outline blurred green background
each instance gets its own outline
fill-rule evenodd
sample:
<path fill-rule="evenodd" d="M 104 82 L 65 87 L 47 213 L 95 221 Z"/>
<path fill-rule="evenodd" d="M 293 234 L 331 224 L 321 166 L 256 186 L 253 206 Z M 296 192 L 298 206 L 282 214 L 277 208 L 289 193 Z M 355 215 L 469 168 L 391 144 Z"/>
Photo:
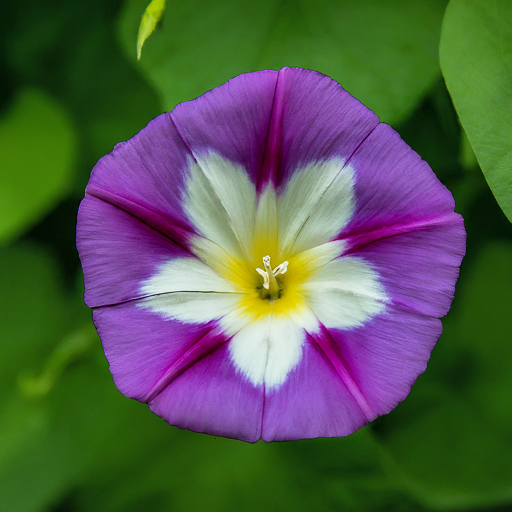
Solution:
<path fill-rule="evenodd" d="M 0 413 L 0 512 L 119 512 L 279 510 L 351 511 L 512 510 L 512 229 L 484 179 L 442 78 L 438 54 L 446 0 L 258 0 L 197 0 L 168 2 L 163 20 L 145 44 L 140 63 L 134 58 L 137 29 L 148 0 L 89 0 L 83 3 L 60 0 L 30 0 L 0 3 Z M 346 438 L 254 445 L 182 431 L 153 415 L 146 406 L 123 397 L 114 386 L 87 308 L 83 303 L 83 281 L 75 244 L 76 212 L 93 165 L 118 142 L 132 137 L 152 118 L 242 72 L 285 65 L 312 68 L 332 76 L 394 128 L 431 166 L 456 199 L 456 210 L 464 216 L 469 239 L 453 306 L 443 323 L 445 332 L 434 350 L 426 373 L 419 377 L 408 398 L 390 414 Z M 501 51 L 510 58 L 512 46 L 502 38 Z M 510 89 L 504 93 L 510 107 Z"/>

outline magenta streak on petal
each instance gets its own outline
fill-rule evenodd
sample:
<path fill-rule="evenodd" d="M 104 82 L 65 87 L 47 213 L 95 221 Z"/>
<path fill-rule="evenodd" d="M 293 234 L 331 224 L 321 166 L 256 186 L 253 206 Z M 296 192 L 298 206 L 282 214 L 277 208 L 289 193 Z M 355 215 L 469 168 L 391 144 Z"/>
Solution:
<path fill-rule="evenodd" d="M 376 414 L 372 410 L 368 402 L 355 382 L 347 368 L 338 354 L 335 344 L 327 329 L 321 325 L 321 333 L 308 333 L 313 340 L 329 361 L 352 396 L 360 408 L 363 414 L 368 422 L 375 418 Z"/>
<path fill-rule="evenodd" d="M 280 163 L 281 153 L 280 149 L 282 141 L 282 121 L 285 97 L 284 78 L 285 76 L 283 72 L 288 68 L 284 68 L 279 71 L 277 79 L 269 125 L 268 134 L 265 147 L 263 164 L 257 186 L 259 194 L 270 181 L 276 186 Z"/>
<path fill-rule="evenodd" d="M 116 207 L 135 217 L 162 234 L 166 236 L 179 245 L 189 251 L 189 242 L 193 232 L 191 228 L 185 225 L 179 220 L 160 213 L 143 205 L 139 204 L 132 200 L 128 199 L 106 189 L 89 184 L 86 190 L 87 193 L 107 202 Z"/>
<path fill-rule="evenodd" d="M 455 224 L 459 223 L 459 217 L 452 213 L 448 213 L 437 217 L 398 224 L 376 229 L 356 235 L 342 235 L 337 238 L 349 241 L 349 246 L 344 253 L 346 255 L 354 252 L 370 244 L 383 239 L 420 230 L 442 225 Z"/>
<path fill-rule="evenodd" d="M 219 347 L 225 344 L 228 340 L 212 327 L 212 329 L 174 362 L 166 371 L 162 377 L 157 381 L 151 389 L 140 401 L 148 403 L 152 401 L 170 384 L 181 374 L 199 360 Z"/>

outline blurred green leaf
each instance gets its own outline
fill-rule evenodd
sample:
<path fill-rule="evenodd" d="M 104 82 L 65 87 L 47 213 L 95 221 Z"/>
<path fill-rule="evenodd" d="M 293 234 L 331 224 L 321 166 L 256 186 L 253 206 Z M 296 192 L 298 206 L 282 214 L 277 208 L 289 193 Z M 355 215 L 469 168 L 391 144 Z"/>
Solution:
<path fill-rule="evenodd" d="M 7 114 L 0 122 L 0 242 L 5 242 L 13 238 L 29 227 L 42 215 L 48 212 L 66 194 L 70 182 L 75 145 L 74 131 L 66 114 L 60 105 L 41 91 L 26 89 L 19 93 Z"/>
<path fill-rule="evenodd" d="M 327 510 L 342 510 L 346 512 L 409 511 L 420 512 L 422 509 L 420 505 L 404 494 L 397 484 L 384 470 L 385 457 L 369 426 L 347 437 L 339 438 L 325 438 L 306 440 L 275 446 L 275 450 L 288 462 L 290 472 L 294 474 L 294 480 L 298 481 L 303 492 L 307 492 L 316 503 L 324 503 Z"/>
<path fill-rule="evenodd" d="M 91 0 L 84 2 L 26 0 L 7 4 L 5 15 L 10 20 L 0 38 L 0 69 L 3 58 L 9 66 L 7 75 L 16 78 L 17 82 L 33 84 L 49 92 L 62 103 L 72 118 L 79 140 L 79 152 L 74 173 L 72 187 L 78 198 L 82 197 L 92 168 L 99 158 L 113 149 L 114 145 L 133 136 L 163 110 L 154 90 L 141 75 L 135 60 L 129 61 L 120 48 L 116 36 L 114 22 L 122 2 L 118 0 Z"/>
<path fill-rule="evenodd" d="M 442 182 L 453 181 L 463 176 L 458 164 L 457 155 L 460 143 L 460 127 L 448 92 L 440 79 L 436 85 L 409 118 L 396 128 L 400 135 L 431 167 Z"/>
<path fill-rule="evenodd" d="M 0 512 L 33 512 L 43 510 L 80 485 L 89 486 L 113 477 L 123 478 L 128 467 L 132 471 L 158 450 L 170 428 L 144 406 L 122 396 L 115 387 L 105 365 L 97 365 L 94 359 L 87 359 L 63 374 L 50 393 L 39 399 L 31 399 L 15 394 L 10 396 L 2 409 L 0 420 L 0 434 L 4 434 L 4 428 L 8 435 L 3 435 L 0 442 L 0 458 L 3 450 L 7 452 L 4 460 L 0 459 Z M 96 510 L 106 510 L 101 506 Z"/>
<path fill-rule="evenodd" d="M 460 290 L 461 294 L 458 306 L 458 315 L 446 325 L 447 333 L 460 352 L 475 363 L 468 381 L 466 391 L 476 405 L 492 423 L 494 428 L 499 429 L 508 436 L 512 430 L 512 400 L 510 399 L 512 390 L 512 315 L 510 314 L 512 302 L 512 243 L 501 242 L 484 247 L 472 271 L 471 280 L 463 283 Z M 512 469 L 508 474 L 509 482 L 512 490 Z"/>
<path fill-rule="evenodd" d="M 169 427 L 145 406 L 122 396 L 113 383 L 97 337 L 93 350 L 76 331 L 83 325 L 82 298 L 70 296 L 62 290 L 55 263 L 46 253 L 34 247 L 14 245 L 0 250 L 0 265 L 3 271 L 0 275 L 0 324 L 2 328 L 2 342 L 0 346 L 0 383 L 3 392 L 0 399 L 0 512 L 34 512 L 43 510 L 75 487 L 121 473 L 128 467 L 133 467 L 151 455 L 168 432 Z M 26 389 L 18 386 L 18 377 L 29 372 L 33 374 L 42 370 L 43 381 L 48 371 L 51 387 L 46 393 L 26 393 Z M 90 336 L 91 325 L 87 325 L 84 335 Z M 97 358 L 87 357 L 91 352 L 98 354 Z"/>
<path fill-rule="evenodd" d="M 478 168 L 478 162 L 476 156 L 467 136 L 466 132 L 462 129 L 461 134 L 460 148 L 459 161 L 460 165 L 467 171 L 472 171 Z"/>
<path fill-rule="evenodd" d="M 60 285 L 60 277 L 55 264 L 48 253 L 34 246 L 11 246 L 0 250 L 0 290 L 0 324 L 2 331 L 2 337 L 0 345 L 0 387 L 4 389 L 16 386 L 18 374 L 24 370 L 39 370 L 41 364 L 65 335 L 72 330 L 77 319 L 74 308 Z"/>
<path fill-rule="evenodd" d="M 144 511 L 149 507 L 155 512 L 171 510 L 193 512 L 206 510 L 227 512 L 272 510 L 319 511 L 343 510 L 349 512 L 373 512 L 389 510 L 419 512 L 422 508 L 397 489 L 395 484 L 384 473 L 380 448 L 367 428 L 345 438 L 308 440 L 291 443 L 259 443 L 251 445 L 234 440 L 213 437 L 169 428 L 166 444 L 145 463 L 122 479 L 97 481 L 96 486 L 78 491 L 75 501 L 76 511 L 100 510 L 108 512 Z"/>
<path fill-rule="evenodd" d="M 144 12 L 139 28 L 137 38 L 137 60 L 140 60 L 142 47 L 147 38 L 151 35 L 162 16 L 165 8 L 165 0 L 152 0 Z"/>
<path fill-rule="evenodd" d="M 77 42 L 77 49 L 73 64 L 73 72 L 66 75 L 66 102 L 77 120 L 80 132 L 84 156 L 80 175 L 76 181 L 76 187 L 82 195 L 89 178 L 91 169 L 100 157 L 111 151 L 118 142 L 127 140 L 138 132 L 153 118 L 160 114 L 163 109 L 154 91 L 135 68 L 133 63 L 129 62 L 118 47 L 113 35 L 112 23 L 108 23 L 104 20 L 92 20 L 90 25 Z M 90 10 L 87 4 L 83 4 L 83 9 Z"/>
<path fill-rule="evenodd" d="M 441 510 L 458 510 L 495 505 L 512 500 L 512 471 L 510 464 L 511 440 L 495 431 L 491 422 L 485 419 L 466 402 L 457 397 L 450 398 L 445 396 L 434 409 L 423 414 L 418 414 L 403 427 L 398 426 L 387 439 L 385 445 L 389 450 L 401 476 L 403 483 L 416 497 L 430 507 Z"/>
<path fill-rule="evenodd" d="M 455 106 L 488 183 L 500 206 L 511 222 L 512 220 L 512 54 L 512 3 L 507 0 L 451 0 L 446 12 L 443 28 L 440 49 L 440 56 L 443 73 Z"/>
<path fill-rule="evenodd" d="M 139 465 L 137 472 L 129 472 L 124 480 L 98 482 L 95 492 L 80 492 L 78 501 L 78 511 L 99 510 L 110 512 L 122 512 L 134 510 L 146 511 L 149 503 L 153 504 L 151 510 L 160 511 L 174 510 L 192 512 L 213 511 L 255 511 L 281 509 L 286 510 L 308 511 L 314 508 L 319 511 L 326 510 L 324 503 L 312 501 L 308 492 L 303 490 L 295 480 L 295 473 L 274 447 L 260 443 L 256 445 L 179 430 L 167 426 L 167 443 L 151 454 L 151 458 L 146 465 Z"/>
<path fill-rule="evenodd" d="M 32 373 L 27 372 L 20 374 L 19 385 L 23 394 L 29 398 L 33 397 L 42 396 L 50 392 L 60 376 L 71 363 L 84 357 L 90 353 L 97 345 L 98 338 L 95 330 L 93 324 L 90 322 L 63 339 L 61 343 L 57 345 L 55 349 L 47 360 L 41 373 L 36 376 Z"/>
<path fill-rule="evenodd" d="M 486 247 L 458 285 L 456 306 L 444 323 L 444 332 L 425 375 L 421 376 L 407 400 L 388 417 L 394 426 L 382 434 L 384 445 L 388 451 L 405 486 L 414 496 L 433 508 L 450 510 L 490 506 L 512 501 L 512 467 L 509 460 L 512 447 L 512 405 L 510 401 L 510 392 L 512 388 L 512 357 L 510 305 L 512 301 L 512 243 L 495 243 Z"/>
<path fill-rule="evenodd" d="M 145 45 L 145 57 L 140 64 L 162 95 L 167 109 L 172 109 L 177 103 L 189 100 L 241 73 L 267 68 L 278 69 L 284 66 L 296 66 L 314 69 L 330 75 L 387 122 L 395 123 L 406 116 L 434 83 L 439 73 L 437 49 L 446 0 L 426 0 L 419 2 L 404 0 L 319 1 L 305 0 L 295 2 L 228 0 L 194 0 L 190 2 L 169 2 L 160 27 Z M 131 55 L 142 10 L 147 0 L 129 0 L 121 19 L 120 30 L 125 49 Z"/>
<path fill-rule="evenodd" d="M 45 447 L 50 426 L 50 411 L 44 403 L 24 400 L 18 395 L 17 378 L 21 372 L 38 370 L 42 360 L 46 359 L 60 339 L 72 329 L 77 319 L 76 310 L 60 287 L 58 272 L 50 256 L 40 249 L 32 246 L 12 246 L 0 250 L 0 266 L 3 270 L 0 274 L 0 324 L 2 328 L 2 337 L 0 345 L 0 385 L 3 392 L 0 398 L 0 497 L 0 511 L 5 512 L 40 510 L 41 505 L 61 490 L 67 468 L 59 466 L 58 452 L 52 453 L 50 447 Z M 40 476 L 27 475 L 16 482 L 17 472 L 24 473 L 28 464 L 44 468 Z M 46 451 L 42 460 L 37 458 L 41 450 Z M 33 477 L 33 481 L 25 480 Z"/>

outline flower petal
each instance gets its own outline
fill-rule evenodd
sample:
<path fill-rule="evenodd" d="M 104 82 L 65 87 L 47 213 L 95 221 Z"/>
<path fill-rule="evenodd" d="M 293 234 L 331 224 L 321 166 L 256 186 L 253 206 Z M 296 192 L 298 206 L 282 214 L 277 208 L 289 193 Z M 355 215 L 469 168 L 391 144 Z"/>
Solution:
<path fill-rule="evenodd" d="M 157 271 L 150 277 L 142 282 L 140 286 L 141 292 L 141 296 L 145 297 L 180 292 L 204 292 L 215 295 L 225 293 L 227 294 L 240 292 L 233 283 L 219 276 L 212 268 L 195 258 L 191 257 L 183 258 L 170 259 L 159 265 Z"/>
<path fill-rule="evenodd" d="M 278 387 L 285 381 L 288 374 L 300 361 L 302 353 L 302 347 L 305 337 L 305 330 L 293 320 L 272 316 L 268 316 L 250 323 L 233 336 L 229 343 L 229 350 L 231 358 L 237 370 L 255 386 L 260 386 L 264 384 L 266 389 Z"/>
<path fill-rule="evenodd" d="M 379 120 L 375 114 L 353 97 L 331 78 L 314 71 L 295 68 L 283 68 L 279 72 L 266 151 L 266 157 L 260 181 L 260 189 L 270 180 L 279 187 L 288 181 L 295 172 L 311 162 L 321 162 L 336 158 L 347 161 L 355 150 L 377 125 Z"/>
<path fill-rule="evenodd" d="M 401 401 L 405 399 L 417 377 L 425 371 L 431 352 L 442 333 L 442 326 L 440 320 L 388 305 L 386 309 L 386 315 L 377 316 L 369 323 L 356 329 L 344 331 L 330 328 L 329 334 L 336 346 L 338 353 L 343 354 L 346 368 L 375 415 L 387 414 Z"/>
<path fill-rule="evenodd" d="M 266 390 L 263 417 L 262 439 L 267 442 L 293 440 L 305 438 L 342 436 L 351 434 L 374 417 L 367 417 L 331 362 L 317 344 L 309 337 L 304 344 L 301 362 L 289 375 L 285 382 L 280 387 Z"/>
<path fill-rule="evenodd" d="M 432 349 L 441 333 L 441 321 L 387 305 L 387 314 L 375 317 L 363 326 L 349 330 L 325 329 L 312 333 L 303 348 L 303 355 L 300 363 L 280 388 L 266 391 L 262 436 L 265 441 L 280 441 L 304 438 L 341 436 L 348 435 L 378 416 L 387 413 L 407 396 L 414 381 L 425 369 Z"/>
<path fill-rule="evenodd" d="M 213 323 L 197 325 L 166 319 L 137 306 L 136 301 L 94 310 L 94 321 L 100 335 L 116 386 L 126 396 L 148 403 L 153 411 L 173 425 L 183 428 L 256 442 L 260 437 L 263 402 L 263 389 L 255 386 L 237 371 L 231 361 L 227 345 L 228 339 Z"/>
<path fill-rule="evenodd" d="M 332 158 L 323 162 L 312 163 L 301 169 L 292 175 L 278 201 L 279 235 L 280 252 L 284 257 L 312 248 L 330 241 L 343 229 L 353 215 L 355 205 L 353 189 L 353 171 L 351 166 L 344 166 L 344 160 L 339 158 Z"/>
<path fill-rule="evenodd" d="M 355 172 L 356 212 L 340 238 L 349 238 L 352 246 L 356 249 L 375 240 L 422 229 L 434 225 L 458 223 L 461 236 L 456 238 L 454 246 L 464 255 L 464 229 L 461 217 L 454 212 L 454 201 L 452 195 L 438 179 L 425 161 L 407 145 L 389 125 L 380 124 L 357 149 L 350 160 Z"/>
<path fill-rule="evenodd" d="M 189 256 L 188 252 L 154 229 L 122 210 L 96 197 L 87 195 L 80 205 L 77 227 L 77 245 L 84 271 L 85 287 L 85 301 L 89 307 L 96 307 L 123 302 L 142 297 L 143 293 L 140 289 L 140 283 L 154 275 L 160 265 L 171 258 Z"/>
<path fill-rule="evenodd" d="M 210 152 L 196 157 L 197 164 L 191 162 L 191 168 L 190 176 L 187 182 L 187 196 L 185 202 L 185 208 L 190 218 L 199 232 L 206 238 L 217 244 L 236 258 L 248 257 L 252 247 L 256 202 L 256 191 L 245 170 L 239 165 L 228 160 L 213 152 Z"/>
<path fill-rule="evenodd" d="M 461 219 L 458 215 L 454 214 L 451 221 L 376 241 L 352 253 L 366 260 L 377 272 L 391 302 L 399 306 L 421 314 L 439 318 L 446 314 L 454 297 L 455 285 L 465 245 L 465 234 Z"/>
<path fill-rule="evenodd" d="M 118 305 L 100 308 L 93 312 L 94 322 L 102 341 L 103 348 L 110 365 L 110 369 L 117 387 L 126 396 L 144 401 L 165 375 L 168 369 L 177 363 L 190 349 L 201 341 L 214 327 L 210 324 L 185 324 L 177 321 L 167 320 L 138 306 L 136 301 Z"/>
<path fill-rule="evenodd" d="M 252 181 L 256 186 L 262 168 L 278 72 L 267 70 L 240 75 L 194 100 L 177 105 L 171 113 L 172 118 L 179 132 L 196 159 L 212 151 L 222 157 L 243 167 Z"/>
<path fill-rule="evenodd" d="M 195 100 L 178 105 L 171 114 L 178 131 L 195 158 L 213 151 L 225 158 L 242 166 L 259 191 L 263 191 L 270 180 L 277 186 L 287 181 L 296 170 L 311 162 L 319 162 L 335 158 L 347 161 L 355 150 L 377 125 L 379 121 L 376 115 L 354 98 L 332 79 L 315 71 L 293 68 L 284 68 L 277 72 L 267 70 L 240 75 Z"/>
<path fill-rule="evenodd" d="M 139 306 L 152 312 L 157 313 L 163 318 L 170 319 L 175 319 L 183 322 L 199 324 L 205 323 L 223 318 L 236 308 L 239 302 L 239 295 L 232 293 L 192 292 L 172 292 L 145 298 L 140 300 Z"/>
<path fill-rule="evenodd" d="M 381 276 L 383 285 L 394 303 L 437 318 L 446 314 L 452 300 L 459 267 L 465 252 L 465 232 L 462 217 L 454 212 L 454 203 L 452 195 L 439 181 L 428 165 L 388 126 L 383 124 L 378 126 L 353 155 L 350 164 L 355 168 L 356 213 L 340 237 L 348 242 L 347 253 L 365 258 Z"/>
<path fill-rule="evenodd" d="M 187 245 L 187 234 L 193 229 L 182 207 L 182 198 L 190 154 L 177 131 L 169 114 L 163 114 L 151 122 L 140 132 L 127 142 L 116 145 L 113 151 L 99 160 L 92 172 L 86 193 L 100 198 L 117 206 L 180 243 Z"/>
<path fill-rule="evenodd" d="M 364 324 L 377 315 L 385 311 L 385 305 L 389 299 L 380 283 L 378 274 L 361 258 L 345 256 L 332 261 L 316 270 L 301 288 L 310 306 L 322 324 L 329 328 L 350 329 Z"/>
<path fill-rule="evenodd" d="M 150 403 L 151 410 L 173 425 L 199 432 L 203 432 L 251 442 L 260 440 L 263 408 L 263 389 L 255 386 L 237 371 L 230 360 L 228 348 L 224 345 L 202 357 L 174 380 Z"/>

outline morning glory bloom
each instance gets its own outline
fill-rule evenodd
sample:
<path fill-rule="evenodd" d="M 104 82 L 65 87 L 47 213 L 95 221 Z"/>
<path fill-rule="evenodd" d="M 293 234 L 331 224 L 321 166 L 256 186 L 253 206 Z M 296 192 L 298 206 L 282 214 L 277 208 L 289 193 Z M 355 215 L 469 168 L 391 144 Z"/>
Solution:
<path fill-rule="evenodd" d="M 78 214 L 77 241 L 85 277 L 85 301 L 90 306 L 115 383 L 124 395 L 148 403 L 152 411 L 180 428 L 253 442 L 347 435 L 396 406 L 409 392 L 418 375 L 423 372 L 442 329 L 440 318 L 448 312 L 465 247 L 463 220 L 454 210 L 454 199 L 423 160 L 385 123 L 328 77 L 309 70 L 285 68 L 244 74 L 215 89 L 160 116 L 129 141 L 119 144 L 95 166 Z"/>

